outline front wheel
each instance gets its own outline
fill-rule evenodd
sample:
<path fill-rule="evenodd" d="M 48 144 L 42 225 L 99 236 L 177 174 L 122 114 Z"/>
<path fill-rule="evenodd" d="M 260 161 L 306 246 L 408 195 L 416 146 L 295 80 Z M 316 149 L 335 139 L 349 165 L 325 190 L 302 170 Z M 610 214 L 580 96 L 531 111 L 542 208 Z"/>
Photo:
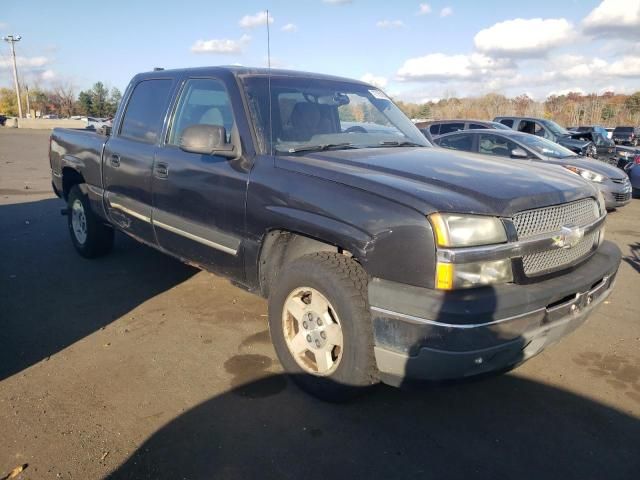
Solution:
<path fill-rule="evenodd" d="M 279 275 L 269 298 L 269 327 L 276 352 L 284 368 L 302 389 L 324 400 L 331 401 L 345 401 L 363 392 L 365 388 L 377 382 L 377 372 L 373 355 L 373 337 L 368 302 L 366 273 L 358 263 L 340 254 L 321 252 L 304 256 L 288 264 Z"/>
<path fill-rule="evenodd" d="M 113 229 L 103 223 L 92 210 L 87 196 L 82 192 L 78 185 L 71 187 L 68 197 L 68 226 L 73 244 L 77 252 L 82 256 L 86 258 L 93 258 L 105 255 L 110 252 L 113 246 L 114 234 Z"/>

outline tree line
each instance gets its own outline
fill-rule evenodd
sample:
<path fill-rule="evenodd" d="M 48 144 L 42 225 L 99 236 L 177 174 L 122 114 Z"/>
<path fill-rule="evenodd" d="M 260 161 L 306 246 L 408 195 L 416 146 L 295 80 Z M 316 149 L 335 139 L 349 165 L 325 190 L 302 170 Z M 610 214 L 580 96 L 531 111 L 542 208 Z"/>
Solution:
<path fill-rule="evenodd" d="M 21 89 L 21 101 L 24 115 L 27 111 L 27 104 L 32 112 L 36 112 L 41 116 L 48 114 L 56 114 L 62 117 L 70 117 L 76 115 L 96 117 L 110 117 L 114 116 L 118 105 L 122 97 L 121 92 L 116 88 L 107 88 L 103 82 L 96 82 L 91 88 L 80 92 L 76 95 L 76 89 L 70 84 L 60 84 L 48 89 L 37 86 L 30 88 L 24 85 Z M 9 116 L 16 116 L 18 112 L 15 90 L 11 88 L 0 88 L 0 113 Z"/>
<path fill-rule="evenodd" d="M 614 127 L 619 125 L 640 126 L 640 90 L 630 95 L 618 94 L 611 92 L 600 94 L 584 94 L 575 91 L 561 95 L 551 95 L 544 101 L 536 101 L 525 95 L 509 98 L 500 94 L 492 93 L 479 97 L 458 98 L 453 96 L 433 102 L 428 102 L 420 104 L 397 101 L 398 106 L 412 119 L 444 119 L 465 118 L 483 120 L 491 120 L 497 116 L 531 116 L 551 119 L 564 126 L 592 125 L 596 124 L 608 127 Z"/>

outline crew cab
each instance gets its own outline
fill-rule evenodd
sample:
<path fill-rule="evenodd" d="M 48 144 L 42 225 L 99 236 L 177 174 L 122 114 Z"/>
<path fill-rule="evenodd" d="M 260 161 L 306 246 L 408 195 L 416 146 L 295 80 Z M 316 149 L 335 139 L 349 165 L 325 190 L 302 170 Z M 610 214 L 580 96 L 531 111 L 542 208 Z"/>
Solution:
<path fill-rule="evenodd" d="M 579 139 L 573 138 L 572 133 L 551 120 L 531 117 L 500 116 L 495 118 L 494 121 L 502 124 L 516 131 L 526 133 L 543 137 L 553 142 L 557 143 L 579 155 L 593 157 L 597 155 L 597 146 L 591 141 L 587 141 Z"/>
<path fill-rule="evenodd" d="M 603 238 L 606 212 L 601 194 L 588 183 L 571 172 L 434 148 L 383 91 L 365 83 L 336 77 L 289 71 L 224 66 L 143 73 L 132 78 L 107 135 L 85 130 L 54 129 L 50 139 L 50 159 L 54 191 L 65 200 L 70 238 L 79 255 L 92 259 L 111 251 L 115 229 L 181 260 L 226 277 L 238 285 L 268 298 L 270 336 L 283 367 L 301 387 L 321 398 L 335 401 L 350 398 L 380 380 L 396 386 L 408 381 L 457 378 L 514 368 L 579 326 L 611 292 L 620 261 L 620 250 Z"/>

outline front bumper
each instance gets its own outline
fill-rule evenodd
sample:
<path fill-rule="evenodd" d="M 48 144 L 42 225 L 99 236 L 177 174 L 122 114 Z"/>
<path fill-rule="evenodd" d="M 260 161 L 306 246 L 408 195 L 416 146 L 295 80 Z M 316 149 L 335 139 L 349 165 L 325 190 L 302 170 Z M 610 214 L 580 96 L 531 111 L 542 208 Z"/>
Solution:
<path fill-rule="evenodd" d="M 528 285 L 509 284 L 475 289 L 444 292 L 375 279 L 370 282 L 369 291 L 375 342 L 375 357 L 383 382 L 398 385 L 409 379 L 440 380 L 459 378 L 507 369 L 525 361 L 571 332 L 584 322 L 593 310 L 606 299 L 612 290 L 621 257 L 620 251 L 613 243 L 605 241 L 588 261 L 566 274 Z"/>
<path fill-rule="evenodd" d="M 632 193 L 631 183 L 628 180 L 623 183 L 615 183 L 609 180 L 608 182 L 599 186 L 605 200 L 605 206 L 607 210 L 610 210 L 624 206 L 631 201 Z"/>

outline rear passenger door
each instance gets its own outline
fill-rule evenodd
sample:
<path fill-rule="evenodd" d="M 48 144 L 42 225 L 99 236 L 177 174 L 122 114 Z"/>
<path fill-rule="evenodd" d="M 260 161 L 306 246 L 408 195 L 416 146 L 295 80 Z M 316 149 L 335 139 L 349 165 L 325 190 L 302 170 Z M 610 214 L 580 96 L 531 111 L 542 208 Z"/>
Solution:
<path fill-rule="evenodd" d="M 234 160 L 220 156 L 185 152 L 179 148 L 181 133 L 189 126 L 202 124 L 224 126 L 228 139 L 237 129 L 236 120 L 242 107 L 238 103 L 233 104 L 226 85 L 220 78 L 185 78 L 174 109 L 164 145 L 157 151 L 153 174 L 153 223 L 159 245 L 171 253 L 226 276 L 241 280 L 244 273 L 240 252 L 241 241 L 244 235 L 245 196 L 249 174 L 249 168 L 242 158 Z"/>
<path fill-rule="evenodd" d="M 105 206 L 111 220 L 126 232 L 149 243 L 155 243 L 151 221 L 152 206 L 151 183 L 152 167 L 164 120 L 170 99 L 174 83 L 171 78 L 142 80 L 134 86 L 123 114 L 115 131 L 107 142 L 103 154 L 103 175 Z"/>

